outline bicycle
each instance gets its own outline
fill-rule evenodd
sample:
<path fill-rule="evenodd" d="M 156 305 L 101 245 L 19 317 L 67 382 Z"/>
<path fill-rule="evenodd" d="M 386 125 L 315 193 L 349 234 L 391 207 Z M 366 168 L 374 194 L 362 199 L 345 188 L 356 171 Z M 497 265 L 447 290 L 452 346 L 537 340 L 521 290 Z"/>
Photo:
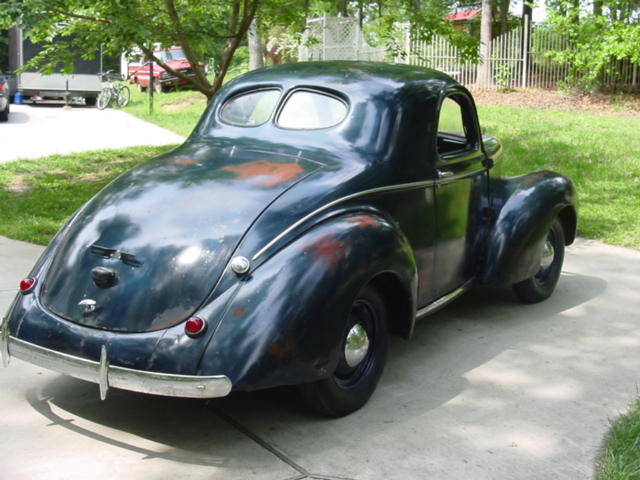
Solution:
<path fill-rule="evenodd" d="M 107 83 L 102 89 L 97 100 L 97 108 L 100 110 L 107 108 L 113 100 L 119 108 L 123 108 L 129 103 L 130 97 L 130 91 L 127 86 L 115 82 L 122 82 L 122 76 L 112 73 L 112 71 L 108 71 L 101 74 L 103 81 Z"/>

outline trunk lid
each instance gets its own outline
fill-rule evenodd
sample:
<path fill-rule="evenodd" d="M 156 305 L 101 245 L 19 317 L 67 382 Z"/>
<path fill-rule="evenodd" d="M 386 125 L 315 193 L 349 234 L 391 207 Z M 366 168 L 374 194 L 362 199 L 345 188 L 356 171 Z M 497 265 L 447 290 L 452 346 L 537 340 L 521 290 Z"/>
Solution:
<path fill-rule="evenodd" d="M 52 312 L 74 322 L 102 329 L 129 332 L 144 332 L 166 328 L 187 319 L 208 296 L 242 237 L 255 220 L 271 202 L 322 165 L 304 159 L 249 149 L 198 144 L 189 144 L 170 154 L 137 167 L 118 178 L 93 198 L 74 221 L 57 249 L 40 293 L 43 305 Z"/>

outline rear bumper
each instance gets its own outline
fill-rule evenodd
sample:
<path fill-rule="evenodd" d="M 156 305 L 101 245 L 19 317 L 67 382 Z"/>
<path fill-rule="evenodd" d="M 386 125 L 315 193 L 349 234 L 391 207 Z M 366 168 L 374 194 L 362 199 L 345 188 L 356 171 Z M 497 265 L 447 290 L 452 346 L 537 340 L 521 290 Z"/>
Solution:
<path fill-rule="evenodd" d="M 3 366 L 7 366 L 11 357 L 15 357 L 38 366 L 77 378 L 99 384 L 101 399 L 105 400 L 109 386 L 137 392 L 159 395 L 192 398 L 212 398 L 225 396 L 230 393 L 232 386 L 231 381 L 225 375 L 211 376 L 199 376 L 179 375 L 138 370 L 109 365 L 107 349 L 104 345 L 101 351 L 101 361 L 98 362 L 52 350 L 19 339 L 9 335 L 8 324 L 6 320 L 0 330 L 0 350 Z"/>

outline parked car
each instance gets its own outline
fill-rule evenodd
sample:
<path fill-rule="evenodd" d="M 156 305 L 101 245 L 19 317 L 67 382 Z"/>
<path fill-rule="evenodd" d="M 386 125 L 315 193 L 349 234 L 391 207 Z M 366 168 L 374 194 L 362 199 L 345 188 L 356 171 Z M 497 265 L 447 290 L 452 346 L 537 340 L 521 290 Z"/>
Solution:
<path fill-rule="evenodd" d="M 0 121 L 8 121 L 10 110 L 10 88 L 8 80 L 1 72 L 0 75 Z"/>
<path fill-rule="evenodd" d="M 151 75 L 153 73 L 154 83 L 154 88 L 156 92 L 163 92 L 173 87 L 187 84 L 187 82 L 167 71 L 157 63 L 148 61 L 141 54 L 132 62 L 128 63 L 127 68 L 127 74 L 130 82 L 136 85 L 139 91 L 142 91 L 149 87 Z M 185 56 L 182 46 L 174 46 L 167 49 L 158 49 L 154 50 L 154 55 L 167 65 L 175 70 L 189 77 L 194 77 L 195 73 L 193 67 Z M 153 71 L 151 74 L 151 64 L 153 63 Z"/>
<path fill-rule="evenodd" d="M 110 387 L 164 395 L 205 398 L 225 396 L 232 390 L 252 390 L 298 384 L 310 404 L 327 415 L 342 416 L 362 407 L 372 394 L 384 368 L 390 334 L 411 337 L 417 319 L 434 312 L 476 285 L 512 285 L 519 299 L 538 303 L 551 295 L 560 275 L 565 245 L 572 244 L 576 231 L 575 193 L 570 180 L 559 174 L 544 170 L 515 177 L 500 176 L 502 148 L 497 139 L 482 135 L 471 93 L 447 75 L 415 66 L 351 62 L 310 62 L 260 69 L 232 80 L 213 99 L 186 143 L 121 175 L 83 206 L 58 233 L 21 286 L 2 328 L 2 354 L 100 384 L 102 399 Z"/>

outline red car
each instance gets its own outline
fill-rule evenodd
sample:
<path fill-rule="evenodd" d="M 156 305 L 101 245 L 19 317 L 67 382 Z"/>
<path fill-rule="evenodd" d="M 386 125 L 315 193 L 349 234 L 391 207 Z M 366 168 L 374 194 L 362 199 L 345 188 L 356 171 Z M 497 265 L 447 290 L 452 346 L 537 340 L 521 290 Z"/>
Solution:
<path fill-rule="evenodd" d="M 172 68 L 190 77 L 195 76 L 194 69 L 186 57 L 181 46 L 174 46 L 167 49 L 159 49 L 154 51 L 155 56 Z M 149 86 L 150 80 L 151 62 L 147 61 L 144 57 L 141 57 L 128 64 L 127 71 L 127 75 L 131 83 L 137 84 L 139 91 L 143 91 Z M 158 92 L 166 91 L 172 87 L 180 85 L 185 85 L 187 82 L 167 71 L 157 63 L 153 62 L 154 89 Z"/>

